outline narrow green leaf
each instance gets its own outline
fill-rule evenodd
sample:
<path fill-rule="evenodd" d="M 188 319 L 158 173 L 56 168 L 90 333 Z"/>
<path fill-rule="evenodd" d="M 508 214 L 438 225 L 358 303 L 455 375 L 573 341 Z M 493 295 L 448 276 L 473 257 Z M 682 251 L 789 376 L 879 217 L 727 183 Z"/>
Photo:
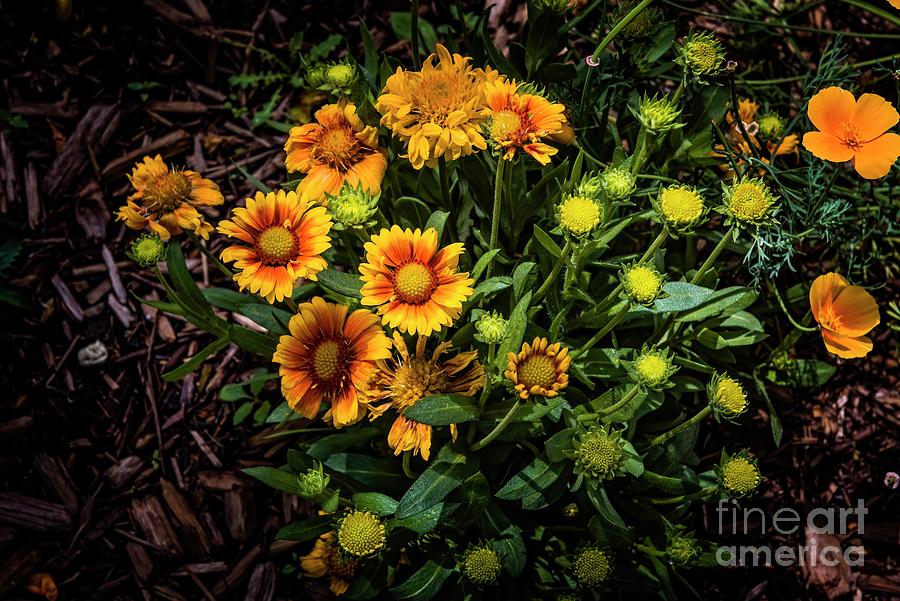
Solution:
<path fill-rule="evenodd" d="M 326 515 L 312 517 L 308 519 L 288 524 L 281 528 L 275 535 L 275 540 L 307 541 L 312 540 L 332 529 L 334 520 L 333 516 Z"/>
<path fill-rule="evenodd" d="M 536 240 L 549 252 L 556 258 L 560 256 L 562 251 L 560 247 L 556 244 L 548 234 L 536 224 L 534 226 L 534 235 Z"/>
<path fill-rule="evenodd" d="M 444 426 L 477 420 L 479 410 L 474 398 L 456 394 L 441 394 L 422 398 L 404 412 L 404 416 L 417 422 L 435 426 Z"/>
<path fill-rule="evenodd" d="M 488 266 L 495 258 L 500 251 L 500 249 L 494 249 L 484 253 L 475 264 L 470 275 L 471 278 L 477 282 Z"/>
<path fill-rule="evenodd" d="M 271 487 L 281 491 L 293 494 L 298 494 L 299 490 L 297 476 L 287 471 L 272 467 L 264 466 L 243 468 L 242 472 L 252 477 Z"/>
<path fill-rule="evenodd" d="M 507 361 L 507 353 L 512 352 L 518 352 L 522 344 L 528 320 L 527 313 L 531 301 L 532 295 L 531 291 L 527 291 L 518 302 L 509 317 L 506 337 L 498 349 L 495 365 L 502 371 L 506 367 Z"/>
<path fill-rule="evenodd" d="M 439 593 L 444 583 L 454 570 L 434 561 L 429 560 L 407 580 L 401 584 L 388 590 L 392 599 L 401 600 L 428 601 Z"/>
<path fill-rule="evenodd" d="M 178 297 L 176 300 L 184 304 L 187 309 L 201 316 L 212 314 L 211 306 L 204 297 L 196 283 L 188 271 L 180 245 L 176 242 L 167 245 L 167 262 L 168 272 Z"/>
<path fill-rule="evenodd" d="M 450 449 L 449 445 L 444 445 L 434 460 L 410 487 L 401 499 L 397 512 L 397 517 L 401 519 L 415 514 L 425 510 L 444 500 L 447 495 L 454 490 L 475 471 L 474 466 L 466 463 L 466 456 Z"/>
<path fill-rule="evenodd" d="M 327 290 L 347 297 L 359 299 L 361 295 L 360 291 L 362 283 L 358 274 L 352 274 L 338 271 L 332 268 L 323 271 L 317 274 L 318 282 L 321 287 Z"/>
<path fill-rule="evenodd" d="M 352 499 L 356 508 L 374 513 L 380 516 L 389 516 L 395 513 L 399 502 L 387 495 L 377 492 L 362 492 L 354 495 Z"/>
<path fill-rule="evenodd" d="M 178 367 L 162 374 L 163 380 L 170 382 L 180 380 L 193 371 L 199 368 L 202 363 L 209 357 L 228 345 L 230 341 L 227 337 L 222 337 L 214 341 L 199 351 L 194 356 L 187 360 Z"/>

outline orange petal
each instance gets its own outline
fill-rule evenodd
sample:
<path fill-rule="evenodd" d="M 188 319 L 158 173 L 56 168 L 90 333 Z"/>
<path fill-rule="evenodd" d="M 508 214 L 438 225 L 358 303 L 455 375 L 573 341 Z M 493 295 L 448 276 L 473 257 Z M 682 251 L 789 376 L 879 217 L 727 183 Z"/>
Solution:
<path fill-rule="evenodd" d="M 847 336 L 860 336 L 866 334 L 880 322 L 879 310 L 874 298 L 864 288 L 857 286 L 848 286 L 839 292 L 833 303 L 833 307 L 840 320 L 840 333 Z"/>
<path fill-rule="evenodd" d="M 830 87 L 820 91 L 811 98 L 807 110 L 808 117 L 815 127 L 823 132 L 835 135 L 841 131 L 844 123 L 848 121 L 856 105 L 853 94 L 848 91 L 838 87 Z"/>
<path fill-rule="evenodd" d="M 848 359 L 864 357 L 872 350 L 873 345 L 870 339 L 864 336 L 854 337 L 842 336 L 828 330 L 822 329 L 822 335 L 825 346 L 828 351 L 842 358 Z"/>
<path fill-rule="evenodd" d="M 811 286 L 809 296 L 811 312 L 818 323 L 823 308 L 831 305 L 833 301 L 843 289 L 849 286 L 848 282 L 840 275 L 836 273 L 829 273 L 817 277 Z"/>
<path fill-rule="evenodd" d="M 802 142 L 804 147 L 816 157 L 823 160 L 835 162 L 846 162 L 853 158 L 854 152 L 851 148 L 838 138 L 828 133 L 815 131 L 805 133 Z"/>
<path fill-rule="evenodd" d="M 858 136 L 860 140 L 865 141 L 873 140 L 897 124 L 900 119 L 900 115 L 890 102 L 875 94 L 863 94 L 858 100 L 849 121 L 859 130 Z"/>
<path fill-rule="evenodd" d="M 865 143 L 857 152 L 853 160 L 854 166 L 859 175 L 866 179 L 878 179 L 887 175 L 894 163 L 900 155 L 900 135 L 892 133 L 886 133 L 876 139 Z"/>

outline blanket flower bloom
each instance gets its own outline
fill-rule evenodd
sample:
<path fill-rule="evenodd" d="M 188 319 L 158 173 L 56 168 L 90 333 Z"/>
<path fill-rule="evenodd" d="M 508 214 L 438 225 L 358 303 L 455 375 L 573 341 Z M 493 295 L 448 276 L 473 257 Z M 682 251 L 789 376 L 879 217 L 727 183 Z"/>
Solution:
<path fill-rule="evenodd" d="M 378 406 L 370 406 L 373 420 L 392 407 L 398 414 L 388 435 L 388 443 L 396 455 L 406 451 L 421 455 L 424 460 L 429 460 L 433 428 L 404 416 L 404 412 L 423 398 L 439 394 L 457 394 L 472 396 L 485 385 L 485 371 L 477 359 L 477 351 L 463 352 L 449 358 L 441 358 L 452 345 L 448 342 L 439 343 L 429 358 L 425 353 L 426 337 L 420 336 L 417 341 L 414 355 L 410 354 L 406 344 L 401 336 L 394 332 L 394 346 L 399 357 L 389 362 L 381 361 L 363 391 L 367 404 L 385 402 Z M 451 434 L 456 438 L 456 424 L 450 424 Z"/>
<path fill-rule="evenodd" d="M 551 157 L 559 151 L 540 140 L 547 137 L 562 133 L 566 118 L 564 114 L 565 107 L 561 104 L 552 102 L 540 95 L 525 92 L 520 84 L 506 80 L 497 80 L 485 84 L 484 89 L 486 107 L 483 114 L 485 118 L 485 131 L 503 159 L 510 160 L 514 158 L 518 150 L 525 152 L 543 165 L 549 164 Z"/>
<path fill-rule="evenodd" d="M 836 273 L 829 273 L 817 277 L 811 286 L 809 295 L 811 311 L 815 319 L 819 324 L 825 346 L 828 351 L 842 358 L 857 358 L 866 356 L 873 348 L 871 339 L 866 336 L 880 321 L 879 309 L 874 299 L 863 287 L 850 285 L 843 277 Z"/>
<path fill-rule="evenodd" d="M 407 143 L 407 155 L 413 167 L 418 170 L 426 166 L 435 167 L 440 156 L 452 161 L 488 147 L 481 131 L 484 97 L 483 84 L 502 77 L 489 67 L 484 70 L 472 68 L 469 64 L 470 59 L 457 54 L 452 54 L 443 46 L 437 43 L 435 52 L 425 60 L 420 71 L 408 71 L 398 67 L 397 71 L 387 79 L 384 90 L 377 100 L 376 108 L 382 115 L 381 124 L 389 128 L 395 136 Z"/>
<path fill-rule="evenodd" d="M 310 553 L 299 558 L 301 568 L 305 576 L 312 578 L 319 578 L 330 577 L 329 588 L 336 596 L 343 595 L 349 587 L 351 581 L 359 566 L 359 560 L 343 553 L 335 540 L 335 532 L 331 531 L 320 535 Z"/>
<path fill-rule="evenodd" d="M 568 371 L 571 361 L 567 348 L 563 348 L 560 343 L 549 344 L 547 338 L 535 338 L 530 346 L 528 342 L 523 343 L 519 353 L 510 352 L 507 356 L 507 368 L 503 374 L 512 384 L 520 399 L 527 399 L 531 396 L 538 396 L 550 398 L 558 395 L 559 391 L 568 386 Z"/>
<path fill-rule="evenodd" d="M 888 131 L 900 121 L 900 114 L 887 100 L 875 94 L 862 94 L 857 101 L 851 92 L 838 87 L 830 87 L 820 91 L 811 98 L 807 111 L 809 119 L 819 131 L 806 132 L 803 138 L 803 146 L 818 158 L 833 162 L 851 162 L 859 175 L 866 179 L 878 179 L 887 175 L 900 153 L 900 135 Z"/>
<path fill-rule="evenodd" d="M 438 237 L 436 229 L 430 227 L 424 231 L 405 229 L 395 225 L 389 230 L 383 229 L 364 245 L 367 262 L 360 265 L 363 284 L 361 291 L 363 305 L 377 307 L 384 323 L 408 333 L 426 336 L 452 324 L 462 311 L 462 303 L 474 293 L 473 281 L 467 272 L 459 273 L 457 269 L 459 257 L 464 251 L 464 245 L 456 242 L 438 250 Z"/>
<path fill-rule="evenodd" d="M 297 187 L 297 195 L 306 195 L 312 203 L 326 200 L 325 194 L 338 195 L 344 182 L 355 188 L 360 187 L 374 196 L 380 193 L 382 180 L 387 167 L 386 151 L 378 145 L 377 128 L 364 124 L 357 114 L 355 105 L 344 98 L 337 103 L 324 106 L 315 113 L 316 122 L 291 128 L 284 150 L 287 154 L 285 164 L 288 172 L 300 172 L 306 174 Z"/>
<path fill-rule="evenodd" d="M 207 240 L 213 227 L 198 210 L 198 207 L 222 205 L 224 198 L 216 184 L 193 171 L 169 168 L 160 155 L 153 157 L 145 156 L 142 162 L 136 163 L 129 179 L 135 191 L 117 213 L 117 220 L 124 221 L 127 227 L 136 230 L 148 228 L 165 241 L 187 229 Z"/>
<path fill-rule="evenodd" d="M 300 198 L 293 192 L 278 191 L 265 194 L 258 192 L 255 197 L 246 199 L 246 207 L 233 208 L 231 220 L 224 220 L 219 223 L 217 231 L 240 242 L 226 248 L 221 254 L 222 261 L 233 262 L 238 272 L 234 277 L 241 290 L 247 289 L 262 296 L 270 303 L 290 298 L 296 281 L 301 278 L 316 280 L 316 274 L 328 266 L 321 254 L 331 247 L 329 234 L 332 225 L 331 219 L 325 207 L 315 207 L 306 198 Z"/>
<path fill-rule="evenodd" d="M 355 423 L 365 415 L 365 408 L 359 402 L 358 387 L 364 385 L 376 368 L 376 361 L 390 357 L 390 342 L 379 325 L 377 316 L 367 310 L 358 310 L 348 315 L 348 306 L 325 302 L 321 297 L 314 297 L 311 302 L 301 304 L 298 312 L 289 322 L 289 334 L 281 337 L 272 360 L 279 365 L 282 394 L 292 409 L 308 419 L 313 419 L 318 413 L 323 402 L 330 404 L 330 412 L 325 416 L 337 427 Z"/>

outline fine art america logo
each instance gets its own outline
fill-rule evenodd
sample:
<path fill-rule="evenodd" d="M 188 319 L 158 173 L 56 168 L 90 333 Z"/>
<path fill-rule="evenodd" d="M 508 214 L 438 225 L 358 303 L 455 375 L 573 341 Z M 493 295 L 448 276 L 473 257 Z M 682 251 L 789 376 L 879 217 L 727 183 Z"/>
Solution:
<path fill-rule="evenodd" d="M 835 566 L 844 561 L 849 566 L 862 566 L 864 562 L 864 547 L 853 545 L 842 548 L 834 536 L 846 535 L 852 531 L 865 534 L 865 517 L 869 511 L 860 499 L 855 507 L 835 508 L 815 508 L 804 517 L 792 508 L 781 508 L 769 517 L 759 508 L 741 508 L 732 501 L 720 501 L 716 509 L 719 534 L 765 534 L 771 528 L 780 535 L 796 535 L 803 525 L 806 529 L 806 543 L 797 546 L 779 545 L 721 545 L 715 554 L 717 561 L 721 566 L 785 566 L 796 565 L 814 567 L 818 565 Z"/>

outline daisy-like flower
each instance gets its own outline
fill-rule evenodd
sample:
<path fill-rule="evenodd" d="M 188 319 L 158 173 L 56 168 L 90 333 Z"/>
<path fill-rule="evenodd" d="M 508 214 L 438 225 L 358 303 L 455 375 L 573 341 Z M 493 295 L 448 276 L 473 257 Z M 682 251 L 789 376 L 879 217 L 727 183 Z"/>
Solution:
<path fill-rule="evenodd" d="M 387 167 L 386 151 L 378 145 L 377 131 L 375 127 L 365 125 L 356 113 L 356 105 L 342 98 L 338 103 L 324 106 L 315 113 L 316 122 L 292 128 L 284 148 L 287 154 L 285 164 L 288 172 L 300 172 L 306 174 L 297 187 L 297 195 L 306 196 L 312 203 L 325 201 L 325 194 L 338 195 L 344 182 L 355 188 L 360 187 L 374 196 L 380 193 L 382 180 Z"/>
<path fill-rule="evenodd" d="M 328 234 L 333 224 L 326 208 L 312 205 L 306 198 L 298 198 L 297 193 L 280 191 L 266 194 L 258 191 L 255 197 L 246 199 L 246 207 L 233 208 L 231 220 L 224 220 L 219 223 L 217 231 L 240 242 L 224 249 L 221 255 L 222 261 L 233 262 L 238 271 L 234 277 L 241 290 L 248 289 L 253 293 L 257 293 L 271 303 L 291 297 L 295 281 L 303 277 L 316 281 L 316 274 L 326 268 L 328 264 L 320 255 L 331 246 Z"/>
<path fill-rule="evenodd" d="M 272 360 L 279 365 L 282 394 L 292 409 L 309 419 L 313 419 L 318 413 L 323 402 L 330 405 L 330 412 L 324 417 L 338 427 L 354 423 L 365 415 L 365 407 L 359 403 L 358 390 L 369 379 L 376 368 L 376 361 L 390 358 L 390 340 L 385 336 L 376 316 L 368 310 L 358 310 L 348 315 L 348 306 L 325 302 L 321 297 L 314 297 L 311 302 L 301 304 L 298 313 L 289 321 L 289 334 L 281 337 Z"/>
<path fill-rule="evenodd" d="M 900 121 L 900 115 L 890 102 L 875 94 L 862 94 L 857 101 L 851 92 L 838 87 L 829 87 L 819 92 L 810 99 L 807 114 L 811 122 L 819 131 L 806 132 L 803 137 L 803 146 L 818 158 L 833 162 L 851 162 L 859 175 L 866 179 L 878 179 L 887 175 L 900 154 L 900 135 L 888 131 Z"/>
<path fill-rule="evenodd" d="M 746 412 L 749 405 L 746 393 L 738 381 L 726 374 L 715 373 L 707 387 L 707 396 L 712 409 L 717 417 L 732 420 Z"/>
<path fill-rule="evenodd" d="M 415 170 L 426 166 L 435 167 L 440 157 L 455 160 L 487 147 L 481 129 L 484 100 L 483 83 L 501 78 L 497 71 L 476 69 L 469 66 L 470 59 L 457 54 L 451 54 L 444 46 L 437 44 L 434 53 L 425 60 L 420 71 L 407 71 L 398 67 L 397 71 L 387 79 L 384 90 L 377 100 L 376 108 L 382 115 L 381 124 L 389 128 L 394 136 L 407 143 L 407 156 Z"/>
<path fill-rule="evenodd" d="M 448 342 L 440 343 L 429 357 L 425 353 L 426 337 L 420 335 L 416 344 L 415 354 L 411 356 L 402 336 L 394 332 L 394 344 L 399 358 L 379 362 L 378 367 L 362 390 L 367 404 L 371 404 L 371 419 L 377 418 L 389 409 L 394 409 L 398 414 L 388 435 L 388 443 L 397 455 L 405 451 L 421 454 L 423 459 L 429 460 L 433 429 L 431 425 L 423 424 L 406 417 L 403 413 L 423 398 L 439 394 L 459 394 L 471 397 L 484 386 L 485 374 L 483 367 L 477 360 L 477 351 L 466 351 L 446 359 L 442 357 L 452 345 Z M 454 423 L 450 427 L 454 440 L 457 431 Z"/>
<path fill-rule="evenodd" d="M 612 572 L 611 555 L 595 543 L 578 549 L 571 567 L 573 575 L 581 588 L 594 588 L 599 586 L 607 580 Z"/>
<path fill-rule="evenodd" d="M 811 286 L 809 296 L 811 311 L 815 319 L 819 324 L 825 346 L 828 351 L 842 358 L 857 358 L 866 356 L 873 348 L 872 340 L 866 336 L 880 321 L 879 309 L 873 297 L 862 287 L 850 285 L 843 277 L 836 273 L 829 273 L 816 278 Z"/>
<path fill-rule="evenodd" d="M 531 344 L 524 342 L 519 353 L 510 352 L 507 356 L 507 368 L 503 374 L 512 384 L 521 399 L 527 399 L 531 396 L 554 397 L 558 395 L 559 391 L 566 388 L 569 380 L 568 371 L 571 360 L 567 348 L 563 348 L 560 343 L 549 344 L 547 338 L 535 338 Z"/>
<path fill-rule="evenodd" d="M 484 84 L 484 89 L 486 106 L 483 113 L 485 120 L 484 128 L 503 159 L 512 160 L 518 150 L 526 152 L 541 164 L 545 166 L 558 151 L 540 140 L 546 137 L 561 133 L 566 120 L 564 113 L 565 108 L 562 104 L 552 102 L 539 95 L 525 92 L 517 82 L 504 80 L 498 80 Z"/>
<path fill-rule="evenodd" d="M 467 272 L 459 273 L 457 269 L 459 256 L 464 252 L 464 245 L 456 242 L 438 250 L 438 235 L 434 228 L 410 230 L 395 225 L 389 230 L 383 229 L 364 245 L 367 262 L 360 265 L 363 284 L 361 291 L 363 305 L 377 307 L 384 323 L 405 332 L 427 336 L 451 324 L 460 314 L 463 302 L 474 293 L 473 281 Z"/>
<path fill-rule="evenodd" d="M 563 230 L 576 237 L 583 237 L 595 231 L 601 224 L 604 218 L 604 208 L 599 202 L 588 196 L 572 195 L 566 197 L 557 207 L 557 218 Z"/>
<path fill-rule="evenodd" d="M 129 178 L 135 191 L 117 213 L 117 220 L 122 221 L 131 229 L 138 230 L 148 228 L 165 241 L 187 229 L 207 240 L 213 226 L 205 220 L 198 207 L 219 205 L 225 202 L 217 184 L 193 171 L 169 168 L 160 156 L 152 158 L 148 156 L 136 164 Z"/>
<path fill-rule="evenodd" d="M 311 552 L 304 556 L 300 557 L 300 565 L 304 575 L 313 578 L 323 578 L 327 577 L 330 579 L 329 588 L 337 597 L 343 595 L 349 587 L 351 581 L 359 566 L 358 559 L 345 554 L 335 542 L 336 533 L 332 531 L 321 535 L 317 539 Z"/>

